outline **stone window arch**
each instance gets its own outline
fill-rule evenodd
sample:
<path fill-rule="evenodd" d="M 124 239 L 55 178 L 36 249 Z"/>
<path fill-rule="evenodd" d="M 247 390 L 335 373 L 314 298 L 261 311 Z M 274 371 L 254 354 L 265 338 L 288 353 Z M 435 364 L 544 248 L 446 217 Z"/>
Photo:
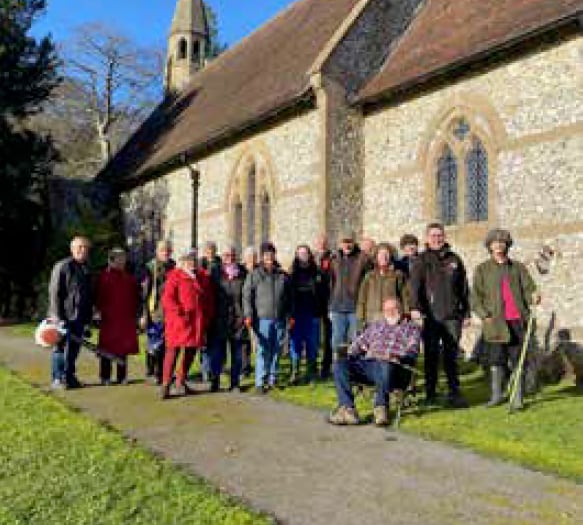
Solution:
<path fill-rule="evenodd" d="M 195 63 L 200 63 L 201 61 L 201 46 L 200 41 L 196 40 L 192 43 L 192 61 Z"/>
<path fill-rule="evenodd" d="M 179 60 L 183 60 L 187 58 L 188 54 L 188 47 L 187 40 L 184 38 L 180 38 L 178 42 L 177 49 L 177 59 Z"/>
<path fill-rule="evenodd" d="M 486 120 L 469 112 L 457 110 L 451 113 L 434 135 L 432 143 L 432 153 L 429 157 L 432 183 L 429 198 L 428 218 L 436 218 L 448 226 L 485 223 L 493 219 L 492 185 L 493 161 L 495 157 L 491 128 Z"/>

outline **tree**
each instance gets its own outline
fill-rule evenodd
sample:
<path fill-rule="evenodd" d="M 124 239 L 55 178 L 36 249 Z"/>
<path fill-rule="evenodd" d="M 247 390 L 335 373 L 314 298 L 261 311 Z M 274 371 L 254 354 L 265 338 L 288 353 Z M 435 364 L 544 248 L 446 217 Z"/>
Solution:
<path fill-rule="evenodd" d="M 48 36 L 38 41 L 28 34 L 35 20 L 45 10 L 45 0 L 4 0 L 0 5 L 0 103 L 0 185 L 0 244 L 4 247 L 0 253 L 0 272 L 5 286 L 16 286 L 23 291 L 30 283 L 42 260 L 46 232 L 49 226 L 46 197 L 47 182 L 56 156 L 51 140 L 28 129 L 28 118 L 40 111 L 44 102 L 60 80 L 57 71 L 58 62 L 54 46 Z M 7 248 L 18 246 L 18 254 Z"/>
<path fill-rule="evenodd" d="M 64 86 L 68 107 L 55 106 L 61 110 L 72 111 L 71 100 L 75 106 L 80 120 L 87 119 L 95 132 L 100 151 L 99 160 L 101 165 L 107 164 L 114 152 L 143 120 L 161 98 L 162 88 L 163 56 L 160 51 L 140 48 L 123 35 L 100 24 L 95 23 L 79 27 L 71 41 L 65 46 L 64 71 L 68 81 Z"/>
<path fill-rule="evenodd" d="M 220 42 L 218 30 L 218 18 L 216 13 L 208 3 L 204 1 L 204 6 L 207 17 L 209 32 L 209 46 L 207 46 L 207 58 L 211 59 L 215 58 L 227 49 L 227 45 Z"/>

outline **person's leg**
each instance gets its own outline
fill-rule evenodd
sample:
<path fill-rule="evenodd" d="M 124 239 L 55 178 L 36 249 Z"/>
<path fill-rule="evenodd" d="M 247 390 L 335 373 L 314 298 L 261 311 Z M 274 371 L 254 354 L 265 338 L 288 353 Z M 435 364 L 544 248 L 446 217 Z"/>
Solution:
<path fill-rule="evenodd" d="M 356 337 L 357 328 L 358 324 L 357 318 L 355 313 L 347 313 L 346 316 L 346 321 L 347 325 L 346 332 L 346 343 L 351 344 Z"/>
<path fill-rule="evenodd" d="M 166 348 L 163 365 L 163 369 L 162 386 L 169 387 L 171 383 L 173 378 L 176 360 L 180 351 L 180 348 Z"/>
<path fill-rule="evenodd" d="M 330 376 L 330 372 L 332 361 L 332 328 L 330 318 L 325 315 L 321 320 L 320 330 L 322 351 L 323 353 L 321 368 L 321 375 L 322 379 L 326 379 Z"/>
<path fill-rule="evenodd" d="M 182 359 L 180 364 L 176 376 L 176 383 L 177 387 L 185 385 L 188 378 L 189 371 L 195 358 L 196 349 L 191 347 L 184 348 Z"/>
<path fill-rule="evenodd" d="M 438 369 L 440 350 L 440 331 L 438 323 L 427 321 L 424 327 L 422 336 L 424 348 L 424 365 L 425 387 L 426 399 L 431 402 L 436 399 L 436 393 L 438 374 Z"/>
<path fill-rule="evenodd" d="M 295 320 L 295 324 L 290 333 L 289 353 L 291 368 L 290 383 L 295 384 L 298 378 L 301 356 L 301 354 L 304 338 L 302 319 L 299 315 Z"/>
<path fill-rule="evenodd" d="M 318 352 L 317 333 L 317 328 L 319 325 L 319 318 L 308 318 L 306 330 L 306 339 L 305 343 L 306 347 L 306 353 L 307 369 L 306 378 L 308 382 L 313 381 L 317 374 L 317 356 Z"/>
<path fill-rule="evenodd" d="M 209 347 L 201 348 L 200 351 L 200 361 L 202 377 L 202 381 L 206 383 L 211 379 L 211 368 L 210 349 L 210 345 Z M 212 339 L 211 344 L 212 346 Z"/>
<path fill-rule="evenodd" d="M 111 377 L 111 361 L 104 357 L 99 357 L 99 374 L 100 380 L 102 384 L 109 384 Z"/>
<path fill-rule="evenodd" d="M 81 386 L 81 384 L 76 376 L 76 361 L 78 357 L 80 349 L 80 343 L 72 338 L 78 339 L 82 338 L 84 331 L 84 325 L 79 323 L 73 323 L 69 328 L 73 337 L 68 337 L 65 346 L 65 378 L 68 387 L 73 387 L 73 388 Z"/>
<path fill-rule="evenodd" d="M 389 403 L 390 383 L 392 364 L 388 362 L 370 360 L 365 362 L 365 375 L 370 382 L 373 382 L 376 388 L 374 402 L 374 407 L 388 407 Z"/>
<path fill-rule="evenodd" d="M 229 338 L 230 354 L 230 389 L 239 388 L 240 384 L 240 380 L 242 368 L 242 346 L 240 338 Z"/>
<path fill-rule="evenodd" d="M 145 372 L 146 378 L 153 378 L 155 375 L 156 355 L 148 350 L 145 354 Z"/>
<path fill-rule="evenodd" d="M 257 325 L 255 335 L 256 333 L 255 346 L 256 357 L 255 370 L 255 388 L 262 388 L 266 383 L 267 376 L 266 359 L 267 348 L 269 339 L 269 320 L 259 319 Z"/>
<path fill-rule="evenodd" d="M 122 384 L 127 383 L 127 365 L 128 361 L 127 356 L 123 356 L 121 362 L 117 363 L 116 370 L 117 374 L 116 375 L 117 383 Z M 111 367 L 111 362 L 110 365 Z"/>
<path fill-rule="evenodd" d="M 513 322 L 508 324 L 510 333 L 510 341 L 507 347 L 507 357 L 510 368 L 513 373 L 516 373 L 519 362 L 525 335 L 524 325 L 520 322 Z M 527 368 L 529 362 L 525 361 L 523 369 L 520 375 L 516 389 L 516 394 L 513 400 L 512 408 L 519 409 L 523 407 L 523 402 L 525 390 L 526 366 Z"/>
<path fill-rule="evenodd" d="M 160 346 L 158 351 L 154 356 L 154 374 L 157 384 L 162 384 L 162 381 L 164 365 L 166 349 L 165 343 Z"/>
<path fill-rule="evenodd" d="M 335 361 L 333 365 L 334 379 L 339 407 L 354 408 L 354 396 L 352 391 L 351 376 L 351 367 L 353 370 L 352 375 L 354 375 L 354 369 L 359 366 L 359 361 L 349 358 L 340 357 Z"/>
<path fill-rule="evenodd" d="M 252 359 L 251 352 L 252 348 L 250 337 L 254 337 L 252 335 L 248 335 L 249 339 L 245 338 L 241 339 L 242 363 L 242 374 L 247 378 L 251 372 L 252 368 Z"/>
<path fill-rule="evenodd" d="M 461 332 L 461 321 L 445 321 L 442 333 L 443 355 L 443 362 L 444 370 L 447 378 L 450 400 L 460 396 L 460 387 L 458 367 L 459 343 Z"/>
<path fill-rule="evenodd" d="M 212 342 L 212 346 L 210 347 L 211 367 L 211 391 L 218 391 L 220 387 L 220 378 L 223 368 L 226 352 L 227 340 L 224 338 L 215 337 Z"/>
<path fill-rule="evenodd" d="M 277 379 L 279 360 L 282 350 L 286 333 L 286 321 L 274 321 L 271 330 L 272 339 L 271 352 L 271 361 L 269 371 L 269 385 L 273 387 L 277 384 Z"/>
<path fill-rule="evenodd" d="M 51 379 L 53 387 L 59 387 L 64 384 L 65 378 L 65 350 L 66 338 L 65 338 L 57 344 L 53 349 L 51 357 Z"/>

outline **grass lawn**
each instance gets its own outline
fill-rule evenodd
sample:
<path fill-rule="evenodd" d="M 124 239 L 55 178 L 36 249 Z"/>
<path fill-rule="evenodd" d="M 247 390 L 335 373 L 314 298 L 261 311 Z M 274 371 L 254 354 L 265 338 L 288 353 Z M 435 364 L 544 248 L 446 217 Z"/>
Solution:
<path fill-rule="evenodd" d="M 543 391 L 529 398 L 526 409 L 509 415 L 506 405 L 488 409 L 483 406 L 489 395 L 488 387 L 480 369 L 472 365 L 463 364 L 461 378 L 463 390 L 471 405 L 471 409 L 459 410 L 413 408 L 404 412 L 400 429 L 428 438 L 455 443 L 485 454 L 507 459 L 535 469 L 552 473 L 583 482 L 583 396 L 575 388 L 572 381 L 545 387 Z M 273 393 L 274 398 L 307 406 L 330 409 L 337 404 L 333 382 L 322 382 L 314 386 L 306 385 L 283 389 Z M 361 417 L 370 418 L 372 411 L 372 390 L 367 388 L 357 399 L 357 408 Z"/>
<path fill-rule="evenodd" d="M 34 389 L 0 367 L 0 524 L 70 524 L 75 525 L 120 524 L 185 525 L 218 524 L 233 525 L 274 523 L 269 518 L 250 511 L 202 482 L 187 475 L 172 465 L 129 443 L 116 433 L 105 429 L 86 417 L 70 410 L 54 399 Z"/>

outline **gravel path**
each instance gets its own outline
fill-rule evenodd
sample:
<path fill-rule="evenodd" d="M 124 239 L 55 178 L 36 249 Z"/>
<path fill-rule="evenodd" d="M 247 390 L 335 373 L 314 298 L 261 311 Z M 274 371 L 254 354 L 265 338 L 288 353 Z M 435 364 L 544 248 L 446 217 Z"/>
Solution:
<path fill-rule="evenodd" d="M 87 388 L 62 394 L 66 401 L 100 421 L 104 421 L 158 453 L 184 466 L 224 490 L 247 501 L 254 507 L 275 515 L 280 523 L 291 524 L 444 525 L 461 524 L 566 525 L 583 523 L 583 486 L 445 445 L 366 426 L 355 428 L 336 428 L 325 424 L 323 413 L 248 395 L 200 393 L 191 397 L 159 402 L 153 388 L 137 383 L 126 387 Z M 10 336 L 0 328 L 0 361 L 43 389 L 48 386 L 49 354 L 34 348 L 28 341 Z M 96 377 L 96 363 L 86 356 L 82 361 L 80 378 Z"/>

